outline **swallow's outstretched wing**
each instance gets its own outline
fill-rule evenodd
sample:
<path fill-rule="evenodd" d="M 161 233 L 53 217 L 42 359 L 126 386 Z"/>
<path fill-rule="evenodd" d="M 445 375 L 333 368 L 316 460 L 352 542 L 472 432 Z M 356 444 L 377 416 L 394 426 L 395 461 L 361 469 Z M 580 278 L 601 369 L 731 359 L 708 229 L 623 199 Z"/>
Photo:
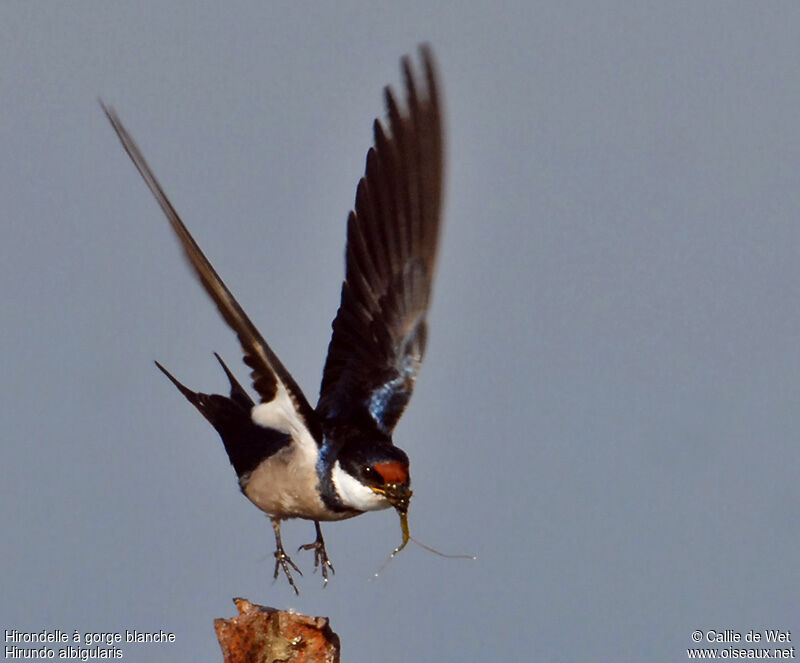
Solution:
<path fill-rule="evenodd" d="M 113 109 L 108 107 L 100 101 L 101 105 L 123 146 L 159 204 L 180 241 L 187 259 L 204 288 L 213 300 L 224 319 L 237 335 L 243 349 L 245 363 L 252 368 L 253 385 L 260 396 L 262 405 L 254 407 L 253 419 L 264 426 L 294 433 L 305 439 L 304 431 L 309 431 L 317 444 L 321 444 L 321 434 L 317 416 L 294 380 L 271 349 L 214 269 L 187 229 L 161 187 L 138 147 Z"/>
<path fill-rule="evenodd" d="M 389 127 L 385 128 L 377 119 L 374 125 L 374 146 L 367 154 L 366 171 L 357 188 L 355 207 L 348 219 L 345 278 L 322 379 L 318 413 L 325 419 L 362 424 L 371 421 L 385 434 L 390 434 L 408 403 L 424 353 L 426 338 L 426 313 L 429 305 L 440 225 L 443 171 L 443 141 L 440 106 L 431 51 L 424 46 L 421 50 L 423 75 L 417 78 L 407 57 L 401 62 L 406 94 L 405 107 L 401 108 L 390 88 L 385 91 Z"/>

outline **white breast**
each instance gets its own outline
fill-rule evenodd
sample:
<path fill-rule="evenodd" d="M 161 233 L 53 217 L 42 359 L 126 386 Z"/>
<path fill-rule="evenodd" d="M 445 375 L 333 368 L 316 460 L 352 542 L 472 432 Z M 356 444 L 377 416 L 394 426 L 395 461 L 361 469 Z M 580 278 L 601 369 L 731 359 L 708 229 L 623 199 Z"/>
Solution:
<path fill-rule="evenodd" d="M 283 519 L 298 518 L 321 521 L 342 520 L 359 514 L 352 512 L 336 512 L 329 510 L 319 496 L 319 482 L 314 461 L 309 463 L 308 455 L 294 443 L 261 463 L 247 476 L 243 486 L 243 492 L 253 504 L 270 516 Z"/>
<path fill-rule="evenodd" d="M 301 518 L 317 520 L 336 520 L 352 517 L 354 513 L 342 514 L 328 510 L 319 496 L 319 483 L 316 466 L 319 455 L 317 443 L 298 414 L 284 385 L 279 381 L 276 394 L 272 401 L 255 405 L 251 412 L 251 419 L 257 425 L 287 433 L 293 438 L 291 444 L 263 461 L 247 476 L 242 478 L 242 488 L 244 493 L 257 507 L 271 516 L 279 518 Z"/>

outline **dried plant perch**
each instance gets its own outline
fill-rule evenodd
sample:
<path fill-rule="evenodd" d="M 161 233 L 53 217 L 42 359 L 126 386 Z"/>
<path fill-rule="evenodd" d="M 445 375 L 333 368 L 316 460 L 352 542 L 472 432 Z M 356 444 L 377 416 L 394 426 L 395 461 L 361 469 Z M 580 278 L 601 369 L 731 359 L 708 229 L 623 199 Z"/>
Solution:
<path fill-rule="evenodd" d="M 311 617 L 254 604 L 244 598 L 233 598 L 240 615 L 227 619 L 215 619 L 215 628 L 224 657 L 224 663 L 340 663 L 340 645 L 338 636 L 333 632 L 327 617 Z"/>

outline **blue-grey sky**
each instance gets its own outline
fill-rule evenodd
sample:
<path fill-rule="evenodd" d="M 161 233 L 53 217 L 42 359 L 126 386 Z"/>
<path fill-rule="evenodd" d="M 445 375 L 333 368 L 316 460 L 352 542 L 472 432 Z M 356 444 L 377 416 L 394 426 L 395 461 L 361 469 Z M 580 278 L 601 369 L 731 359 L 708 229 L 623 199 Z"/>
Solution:
<path fill-rule="evenodd" d="M 235 613 L 231 597 L 330 617 L 347 661 L 684 661 L 693 629 L 785 629 L 800 632 L 800 259 L 800 6 L 794 3 L 673 2 L 339 3 L 4 3 L 0 4 L 0 280 L 0 407 L 3 477 L 0 487 L 0 629 L 172 630 L 176 643 L 123 648 L 126 661 L 220 661 L 211 620 Z M 211 353 L 217 350 L 244 380 L 238 345 L 189 271 L 163 217 L 97 105 L 97 96 L 115 106 L 199 243 L 312 401 L 316 396 L 342 276 L 345 224 L 386 83 L 399 83 L 398 60 L 423 40 L 434 45 L 446 100 L 448 148 L 446 215 L 425 366 L 395 439 L 413 460 L 412 534 L 446 551 L 476 553 L 477 562 L 444 561 L 412 545 L 374 582 L 369 578 L 401 538 L 395 513 L 381 512 L 322 527 L 337 574 L 324 591 L 307 552 L 294 556 L 305 572 L 297 599 L 283 580 L 272 584 L 273 538 L 267 519 L 240 494 L 218 436 L 153 366 L 156 358 L 194 389 L 219 392 L 227 383 Z M 287 550 L 313 539 L 311 523 L 285 525 Z"/>

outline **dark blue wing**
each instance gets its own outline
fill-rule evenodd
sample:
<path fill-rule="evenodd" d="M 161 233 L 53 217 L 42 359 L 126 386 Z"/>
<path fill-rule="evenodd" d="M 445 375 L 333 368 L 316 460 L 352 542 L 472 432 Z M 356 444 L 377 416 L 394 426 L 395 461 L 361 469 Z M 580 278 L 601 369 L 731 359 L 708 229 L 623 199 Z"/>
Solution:
<path fill-rule="evenodd" d="M 440 224 L 443 169 L 443 143 L 440 108 L 431 52 L 426 46 L 421 49 L 423 71 L 422 82 L 415 77 L 408 57 L 402 60 L 406 96 L 404 109 L 400 109 L 390 88 L 385 91 L 389 127 L 385 129 L 377 119 L 374 126 L 375 145 L 367 154 L 365 175 L 358 184 L 354 211 L 349 215 L 346 254 L 346 274 L 323 375 L 317 412 L 325 419 L 357 423 L 372 421 L 385 433 L 390 434 L 409 401 L 424 353 L 427 329 L 426 312 L 429 304 Z"/>

